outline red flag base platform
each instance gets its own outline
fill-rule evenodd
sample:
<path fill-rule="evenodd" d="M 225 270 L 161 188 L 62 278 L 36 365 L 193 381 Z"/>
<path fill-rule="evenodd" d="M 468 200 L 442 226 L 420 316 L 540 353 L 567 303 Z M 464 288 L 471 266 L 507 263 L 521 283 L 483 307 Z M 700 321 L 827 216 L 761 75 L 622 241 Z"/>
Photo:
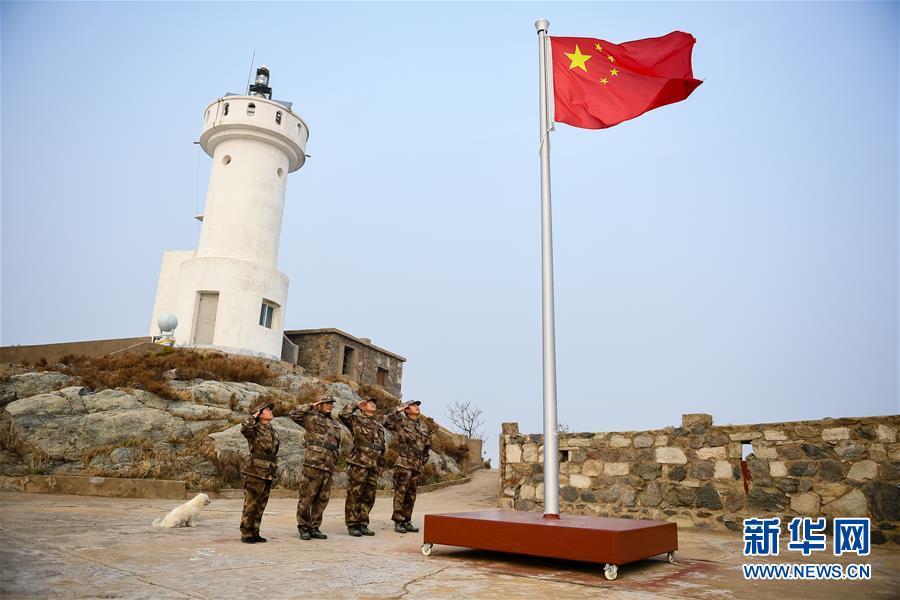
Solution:
<path fill-rule="evenodd" d="M 503 510 L 487 510 L 460 513 L 425 515 L 422 552 L 428 557 L 434 544 L 438 544 L 548 558 L 571 560 L 605 564 L 604 575 L 611 580 L 617 577 L 618 566 L 665 553 L 670 562 L 674 563 L 674 553 L 677 549 L 677 526 L 673 523 L 657 521 L 566 515 L 556 518 L 545 518 L 541 513 Z"/>

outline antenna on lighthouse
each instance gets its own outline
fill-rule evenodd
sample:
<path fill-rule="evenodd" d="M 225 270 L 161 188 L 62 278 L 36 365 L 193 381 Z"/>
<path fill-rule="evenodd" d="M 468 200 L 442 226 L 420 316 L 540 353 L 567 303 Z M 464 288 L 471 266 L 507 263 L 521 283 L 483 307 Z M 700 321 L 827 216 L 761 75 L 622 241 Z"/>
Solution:
<path fill-rule="evenodd" d="M 253 49 L 251 57 L 251 61 L 250 67 L 248 71 L 248 76 L 246 88 L 246 92 L 249 96 L 249 89 L 253 71 L 253 67 L 255 59 L 255 49 Z"/>

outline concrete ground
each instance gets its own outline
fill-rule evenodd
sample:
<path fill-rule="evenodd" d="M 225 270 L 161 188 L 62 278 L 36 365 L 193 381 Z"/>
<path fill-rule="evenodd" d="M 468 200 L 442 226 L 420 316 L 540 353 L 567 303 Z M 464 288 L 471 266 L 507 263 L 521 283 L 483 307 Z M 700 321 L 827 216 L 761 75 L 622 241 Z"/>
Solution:
<path fill-rule="evenodd" d="M 149 524 L 179 503 L 165 500 L 124 499 L 1 492 L 0 501 L 0 598 L 268 598 L 581 598 L 601 595 L 612 598 L 900 598 L 900 550 L 876 546 L 871 556 L 854 561 L 826 556 L 808 562 L 868 562 L 874 570 L 870 582 L 747 582 L 741 574 L 741 538 L 737 535 L 679 531 L 678 565 L 670 565 L 661 557 L 621 567 L 617 581 L 607 581 L 597 565 L 493 554 L 437 545 L 429 558 L 420 553 L 421 534 L 395 534 L 392 529 L 389 498 L 378 498 L 372 516 L 373 538 L 351 538 L 343 525 L 343 500 L 333 500 L 326 512 L 322 530 L 330 536 L 326 541 L 300 541 L 296 535 L 295 500 L 271 499 L 261 526 L 267 544 L 247 545 L 239 542 L 240 500 L 214 500 L 201 516 L 195 528 L 157 530 Z M 471 483 L 419 496 L 414 522 L 421 525 L 421 514 L 489 508 L 496 506 L 497 470 L 476 472 Z M 801 562 L 792 553 L 772 562 Z"/>

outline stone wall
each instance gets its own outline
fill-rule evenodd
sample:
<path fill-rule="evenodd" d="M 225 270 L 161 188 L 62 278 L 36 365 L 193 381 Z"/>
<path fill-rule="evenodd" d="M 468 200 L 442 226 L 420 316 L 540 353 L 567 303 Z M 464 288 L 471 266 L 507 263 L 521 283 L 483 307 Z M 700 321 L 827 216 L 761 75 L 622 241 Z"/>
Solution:
<path fill-rule="evenodd" d="M 900 415 L 747 425 L 713 426 L 711 415 L 684 415 L 682 426 L 642 432 L 559 434 L 560 461 L 560 509 L 561 513 L 638 518 L 673 521 L 680 527 L 740 531 L 744 517 L 779 516 L 785 522 L 796 516 L 867 516 L 873 518 L 873 543 L 900 542 L 900 444 L 897 439 Z M 541 510 L 543 505 L 543 436 L 520 434 L 516 423 L 504 423 L 500 441 L 500 507 L 521 510 Z M 742 450 L 749 451 L 753 451 L 742 462 Z"/>
<path fill-rule="evenodd" d="M 0 363 L 28 364 L 36 364 L 43 360 L 52 365 L 58 362 L 66 355 L 74 355 L 92 357 L 98 357 L 125 351 L 137 353 L 156 352 L 162 351 L 163 347 L 153 344 L 150 337 L 125 338 L 33 345 L 21 345 L 0 347 Z"/>
<path fill-rule="evenodd" d="M 318 377 L 342 375 L 344 348 L 348 347 L 354 349 L 354 362 L 352 370 L 348 376 L 353 380 L 360 383 L 378 384 L 378 368 L 386 370 L 383 388 L 397 398 L 401 397 L 402 374 L 404 358 L 377 347 L 368 340 L 355 337 L 335 329 L 321 329 L 323 330 L 286 331 L 285 335 L 292 343 L 297 345 L 297 364 L 304 368 L 311 376 Z"/>

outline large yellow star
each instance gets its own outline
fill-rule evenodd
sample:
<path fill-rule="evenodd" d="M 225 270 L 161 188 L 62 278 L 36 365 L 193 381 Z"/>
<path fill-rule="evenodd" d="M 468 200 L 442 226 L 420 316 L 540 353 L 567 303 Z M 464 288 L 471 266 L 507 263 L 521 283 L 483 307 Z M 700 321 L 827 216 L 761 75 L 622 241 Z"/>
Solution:
<path fill-rule="evenodd" d="M 581 68 L 583 71 L 588 72 L 585 65 L 586 61 L 590 59 L 592 55 L 585 55 L 581 53 L 578 45 L 576 43 L 575 52 L 573 53 L 564 53 L 571 61 L 569 69 L 577 67 Z"/>

